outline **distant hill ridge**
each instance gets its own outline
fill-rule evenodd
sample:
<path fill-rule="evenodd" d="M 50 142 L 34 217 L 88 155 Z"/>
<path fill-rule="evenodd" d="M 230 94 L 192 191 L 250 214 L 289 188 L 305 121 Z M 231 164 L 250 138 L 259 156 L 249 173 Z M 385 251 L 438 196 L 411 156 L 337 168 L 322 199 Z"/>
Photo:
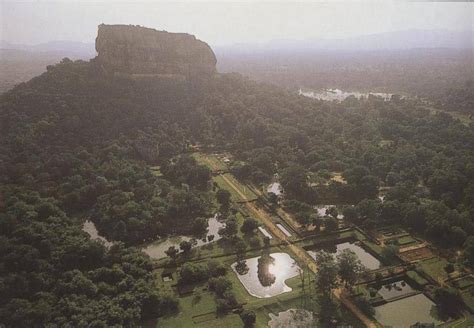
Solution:
<path fill-rule="evenodd" d="M 329 50 L 350 51 L 398 50 L 419 49 L 445 48 L 454 49 L 472 49 L 474 46 L 473 31 L 424 30 L 406 30 L 366 35 L 344 38 L 317 38 L 297 40 L 295 39 L 280 39 L 274 40 L 264 43 L 243 43 L 218 47 L 218 52 L 229 51 L 254 52 L 257 51 L 286 51 L 290 52 L 299 51 L 325 51 Z"/>
<path fill-rule="evenodd" d="M 63 41 L 51 41 L 46 43 L 42 43 L 34 45 L 17 44 L 4 41 L 0 41 L 0 50 L 15 50 L 28 52 L 35 53 L 57 53 L 74 54 L 84 59 L 94 57 L 96 53 L 93 43 L 88 43 L 73 41 L 69 41 L 65 40 Z"/>

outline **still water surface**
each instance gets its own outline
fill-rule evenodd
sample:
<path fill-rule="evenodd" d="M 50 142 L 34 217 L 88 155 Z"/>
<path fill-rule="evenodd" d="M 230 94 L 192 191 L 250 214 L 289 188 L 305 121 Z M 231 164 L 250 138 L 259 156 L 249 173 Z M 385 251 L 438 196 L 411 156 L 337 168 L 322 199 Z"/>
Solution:
<path fill-rule="evenodd" d="M 433 323 L 436 325 L 443 323 L 437 316 L 437 312 L 435 304 L 423 294 L 419 294 L 408 297 L 382 305 L 375 307 L 375 319 L 385 326 L 389 326 L 395 328 L 406 328 L 418 322 L 423 323 Z"/>
<path fill-rule="evenodd" d="M 403 280 L 399 280 L 401 281 L 392 282 L 382 286 L 378 291 L 378 293 L 382 296 L 384 300 L 389 300 L 395 298 L 415 292 L 415 290 Z"/>
<path fill-rule="evenodd" d="M 249 269 L 247 273 L 241 276 L 236 270 L 235 267 L 237 263 L 232 264 L 232 268 L 239 279 L 250 295 L 260 298 L 266 298 L 278 295 L 286 292 L 290 292 L 292 288 L 286 285 L 285 281 L 290 278 L 297 276 L 299 273 L 299 268 L 295 261 L 286 253 L 271 253 L 270 256 L 274 258 L 274 262 L 268 266 L 268 272 L 275 276 L 275 281 L 269 286 L 263 286 L 258 277 L 258 260 L 260 257 L 251 258 L 246 260 L 247 265 Z"/>
<path fill-rule="evenodd" d="M 312 312 L 302 309 L 288 309 L 288 310 L 280 312 L 276 315 L 270 313 L 269 315 L 271 319 L 268 323 L 268 328 L 299 328 L 314 327 L 315 325 Z"/>
<path fill-rule="evenodd" d="M 317 250 L 323 250 L 332 253 L 336 256 L 344 250 L 348 249 L 352 250 L 361 261 L 362 265 L 364 265 L 367 269 L 372 270 L 377 269 L 381 267 L 381 263 L 376 258 L 361 247 L 353 242 L 343 242 L 345 243 L 336 244 L 335 246 L 325 247 Z M 316 250 L 308 250 L 308 254 L 316 260 Z"/>
<path fill-rule="evenodd" d="M 365 92 L 367 93 L 360 92 L 354 91 L 356 92 L 351 92 L 345 91 L 338 89 L 328 89 L 317 91 L 303 91 L 301 88 L 298 93 L 301 95 L 311 98 L 313 98 L 328 101 L 342 101 L 350 96 L 354 96 L 359 99 L 362 97 L 367 97 L 371 95 L 383 98 L 385 100 L 390 100 L 392 94 L 387 93 Z"/>
<path fill-rule="evenodd" d="M 271 184 L 267 187 L 267 193 L 273 193 L 277 196 L 280 196 L 282 193 L 282 188 L 280 183 L 276 182 L 275 182 Z"/>
<path fill-rule="evenodd" d="M 167 256 L 165 252 L 170 248 L 168 247 L 175 246 L 178 250 L 180 242 L 185 241 L 190 241 L 193 237 L 185 236 L 175 236 L 177 237 L 172 237 L 152 243 L 146 247 L 141 250 L 152 258 L 157 259 L 163 258 Z M 209 236 L 213 234 L 214 238 L 211 242 L 217 241 L 221 238 L 217 231 L 222 227 L 226 225 L 218 220 L 218 214 L 215 215 L 208 220 L 208 231 L 206 235 L 206 242 L 202 239 L 196 239 L 197 243 L 196 247 L 204 245 L 210 243 L 207 238 Z"/>

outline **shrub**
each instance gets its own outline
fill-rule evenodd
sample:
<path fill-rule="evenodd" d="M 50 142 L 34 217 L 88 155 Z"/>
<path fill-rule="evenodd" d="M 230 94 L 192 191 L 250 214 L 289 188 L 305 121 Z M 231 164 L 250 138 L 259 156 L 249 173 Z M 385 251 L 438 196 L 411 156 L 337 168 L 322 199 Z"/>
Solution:
<path fill-rule="evenodd" d="M 240 316 L 244 324 L 244 327 L 249 328 L 254 326 L 256 320 L 256 316 L 254 312 L 253 311 L 245 310 L 247 311 L 243 311 Z"/>

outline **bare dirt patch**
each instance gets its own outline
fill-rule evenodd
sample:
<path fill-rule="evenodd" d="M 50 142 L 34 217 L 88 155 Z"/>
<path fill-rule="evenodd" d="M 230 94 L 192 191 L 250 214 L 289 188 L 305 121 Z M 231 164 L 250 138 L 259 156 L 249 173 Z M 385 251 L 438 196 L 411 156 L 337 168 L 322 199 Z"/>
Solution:
<path fill-rule="evenodd" d="M 427 247 L 420 247 L 422 248 L 413 249 L 399 254 L 399 256 L 403 261 L 407 262 L 411 262 L 428 259 L 433 257 L 435 256 L 431 250 Z"/>

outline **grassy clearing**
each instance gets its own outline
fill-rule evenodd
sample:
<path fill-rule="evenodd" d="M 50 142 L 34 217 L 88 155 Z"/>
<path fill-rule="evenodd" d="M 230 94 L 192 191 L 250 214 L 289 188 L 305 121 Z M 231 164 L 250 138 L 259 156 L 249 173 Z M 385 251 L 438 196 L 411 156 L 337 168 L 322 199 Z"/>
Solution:
<path fill-rule="evenodd" d="M 188 296 L 180 297 L 180 308 L 178 314 L 159 319 L 158 327 L 216 327 L 224 325 L 229 328 L 236 327 L 242 327 L 242 322 L 238 315 L 232 314 L 216 317 L 216 307 L 213 294 L 206 290 L 206 283 L 202 283 L 195 288 L 193 294 Z M 229 269 L 226 276 L 232 283 L 233 287 L 232 290 L 236 297 L 239 303 L 244 304 L 244 308 L 254 310 L 260 318 L 260 323 L 255 327 L 266 327 L 270 319 L 265 311 L 260 311 L 261 308 L 278 308 L 280 311 L 288 309 L 283 304 L 288 303 L 295 304 L 291 307 L 297 307 L 301 306 L 301 280 L 299 276 L 288 279 L 286 284 L 294 290 L 269 298 L 258 298 L 250 295 L 242 284 L 233 270 L 229 267 L 237 260 L 235 256 L 227 256 L 220 259 Z M 157 286 L 161 291 L 175 293 L 173 286 L 177 281 L 177 275 L 176 270 L 172 275 L 174 279 L 170 282 L 162 282 L 161 275 L 164 269 L 159 269 L 155 271 Z M 245 256 L 249 258 L 261 255 L 261 251 L 250 251 Z M 282 252 L 283 250 L 277 247 L 271 247 L 269 252 Z"/>
<path fill-rule="evenodd" d="M 270 318 L 269 313 L 277 314 L 292 308 L 306 308 L 317 312 L 319 308 L 315 300 L 314 275 L 307 273 L 305 286 L 306 294 L 302 293 L 302 282 L 299 276 L 288 279 L 286 283 L 292 291 L 268 298 L 258 298 L 250 295 L 240 281 L 234 271 L 229 267 L 238 259 L 233 254 L 219 258 L 229 269 L 226 276 L 233 284 L 232 290 L 239 303 L 243 304 L 244 309 L 252 310 L 256 313 L 257 319 L 255 327 L 267 327 Z M 196 287 L 192 295 L 180 297 L 180 308 L 178 314 L 159 319 L 158 327 L 215 327 L 224 325 L 229 328 L 242 327 L 242 322 L 237 314 L 231 314 L 224 316 L 216 317 L 214 295 L 206 290 L 206 283 L 202 283 Z M 155 270 L 157 286 L 161 291 L 175 293 L 173 286 L 177 281 L 177 271 L 172 272 L 173 280 L 169 282 L 163 282 L 161 276 L 163 269 Z M 342 316 L 346 322 L 354 327 L 361 327 L 360 323 L 351 313 L 341 306 Z M 298 258 L 284 247 L 271 246 L 270 253 L 279 252 L 287 252 L 298 262 Z M 246 259 L 261 255 L 262 250 L 251 250 L 246 253 Z M 342 236 L 350 236 L 352 232 L 346 232 Z M 298 263 L 299 267 L 306 268 L 302 263 Z"/>
<path fill-rule="evenodd" d="M 179 298 L 180 303 L 179 312 L 177 315 L 161 318 L 158 323 L 158 327 L 196 327 L 195 322 L 193 318 L 210 313 L 215 319 L 215 312 L 216 308 L 214 300 L 214 296 L 211 292 L 204 291 L 201 287 L 189 296 Z"/>
<path fill-rule="evenodd" d="M 354 231 L 350 230 L 352 231 L 347 231 L 335 233 L 327 234 L 328 235 L 322 234 L 309 238 L 305 239 L 294 244 L 296 244 L 304 248 L 307 247 L 319 244 L 330 243 L 328 242 L 333 242 L 339 239 L 343 239 L 352 237 L 354 235 Z"/>
<path fill-rule="evenodd" d="M 228 190 L 231 193 L 233 202 L 240 202 L 246 200 L 227 182 L 229 181 L 249 200 L 253 200 L 257 199 L 257 195 L 248 187 L 240 183 L 233 175 L 229 173 L 224 174 L 213 177 L 214 182 L 222 189 Z M 193 155 L 196 160 L 201 164 L 205 165 L 213 171 L 225 171 L 228 169 L 227 165 L 223 162 L 215 155 L 210 154 L 194 153 Z"/>
<path fill-rule="evenodd" d="M 418 267 L 435 280 L 441 283 L 445 280 L 449 278 L 449 277 L 444 268 L 448 263 L 446 260 L 437 257 L 429 259 L 419 262 Z"/>
<path fill-rule="evenodd" d="M 415 271 L 407 271 L 407 276 L 418 284 L 418 285 L 423 286 L 427 285 L 429 283 L 426 279 L 421 276 Z"/>
<path fill-rule="evenodd" d="M 215 327 L 221 325 L 225 325 L 229 328 L 238 327 L 242 327 L 242 322 L 239 316 L 234 314 L 230 314 L 225 316 L 216 317 L 216 307 L 214 294 L 207 290 L 206 282 L 196 285 L 192 294 L 179 297 L 179 310 L 177 314 L 164 317 L 159 319 L 157 327 Z M 163 282 L 161 275 L 165 269 L 159 269 L 155 270 L 156 284 L 157 288 L 162 292 L 177 293 L 173 286 L 177 283 L 178 278 L 177 269 L 174 269 L 172 273 L 173 280 L 168 282 Z"/>
<path fill-rule="evenodd" d="M 332 175 L 331 180 L 334 181 L 345 184 L 348 182 L 343 178 L 342 173 L 337 172 L 333 172 Z"/>
<path fill-rule="evenodd" d="M 472 290 L 473 288 L 471 287 L 461 292 L 461 296 L 463 300 L 467 307 L 472 311 L 474 310 L 474 296 L 471 294 L 473 290 Z"/>
<path fill-rule="evenodd" d="M 348 238 L 353 238 L 364 243 L 368 248 L 378 255 L 380 255 L 382 248 L 379 246 L 371 242 L 361 233 L 356 229 L 350 230 L 328 234 L 320 234 L 311 238 L 306 239 L 296 243 L 297 244 L 302 247 L 307 247 L 320 244 L 330 243 L 334 243 L 340 240 Z"/>
<path fill-rule="evenodd" d="M 151 166 L 149 167 L 153 175 L 158 177 L 163 176 L 162 172 L 160 170 L 160 166 Z"/>
<path fill-rule="evenodd" d="M 214 296 L 209 292 L 205 290 L 205 285 L 196 287 L 192 295 L 181 297 L 179 299 L 179 311 L 177 314 L 164 317 L 159 319 L 158 322 L 157 327 L 195 327 L 194 317 L 209 313 L 214 315 L 216 307 L 215 308 Z M 173 270 L 172 274 L 173 280 L 168 282 L 164 282 L 161 277 L 163 269 L 155 269 L 156 285 L 161 292 L 173 293 L 177 293 L 173 287 L 177 282 L 178 275 L 176 270 Z"/>
<path fill-rule="evenodd" d="M 474 280 L 472 276 L 467 276 L 455 281 L 453 285 L 458 288 L 461 294 L 461 296 L 464 302 L 470 309 L 472 312 L 474 309 Z"/>
<path fill-rule="evenodd" d="M 231 174 L 227 173 L 223 175 L 214 176 L 213 179 L 217 184 L 219 188 L 226 190 L 230 192 L 232 201 L 237 202 L 242 202 L 248 200 L 256 200 L 257 196 L 250 188 L 243 185 L 239 182 L 238 182 Z M 228 180 L 239 189 L 239 191 L 248 199 L 244 199 L 230 184 L 229 186 Z"/>
<path fill-rule="evenodd" d="M 466 314 L 466 316 L 462 318 L 449 322 L 440 325 L 437 327 L 448 328 L 459 328 L 474 327 L 474 316 Z"/>
<path fill-rule="evenodd" d="M 406 245 L 417 243 L 417 241 L 415 239 L 408 235 L 409 236 L 404 236 L 397 239 L 397 241 L 398 245 L 403 246 L 408 246 Z"/>
<path fill-rule="evenodd" d="M 223 170 L 225 170 L 224 171 L 228 169 L 227 165 L 219 159 L 216 155 L 210 154 L 197 153 L 193 153 L 193 157 L 195 158 L 197 162 L 206 166 L 212 170 L 212 171 Z"/>
<path fill-rule="evenodd" d="M 233 327 L 239 328 L 243 327 L 243 323 L 239 315 L 235 314 L 227 314 L 229 315 L 216 317 L 213 320 L 209 321 L 205 321 L 197 324 L 192 327 L 211 328 L 220 328 L 224 327 L 229 328 L 235 328 Z"/>
<path fill-rule="evenodd" d="M 474 285 L 474 280 L 471 276 L 467 276 L 455 281 L 456 286 L 460 288 L 461 289 L 465 289 L 473 285 Z"/>
<path fill-rule="evenodd" d="M 381 256 L 382 251 L 382 247 L 378 245 L 373 243 L 366 240 L 362 242 L 364 243 L 363 244 L 374 253 L 379 256 Z"/>

